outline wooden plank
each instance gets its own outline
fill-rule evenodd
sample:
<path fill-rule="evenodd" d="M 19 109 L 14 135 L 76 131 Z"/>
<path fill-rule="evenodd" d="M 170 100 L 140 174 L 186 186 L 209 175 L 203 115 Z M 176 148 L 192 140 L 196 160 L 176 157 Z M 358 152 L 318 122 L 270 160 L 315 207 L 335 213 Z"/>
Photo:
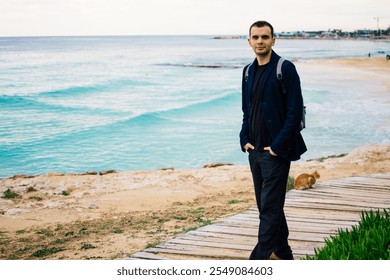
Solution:
<path fill-rule="evenodd" d="M 350 178 L 331 180 L 329 180 L 325 182 L 321 182 L 320 184 L 325 184 L 332 185 L 332 184 L 336 185 L 340 185 L 357 188 L 363 188 L 372 186 L 376 186 L 380 188 L 389 188 L 389 182 L 390 181 L 376 178 L 371 178 L 367 179 L 363 177 L 359 177 L 359 179 L 356 178 L 358 177 L 350 177 Z"/>
<path fill-rule="evenodd" d="M 361 220 L 360 214 L 364 210 L 378 209 L 382 210 L 390 207 L 390 173 L 386 174 L 375 174 L 371 176 L 354 177 L 338 179 L 316 184 L 313 189 L 302 191 L 293 190 L 286 194 L 285 212 L 290 231 L 289 242 L 296 259 L 314 255 L 314 248 L 321 248 L 325 243 L 324 239 L 336 234 L 339 228 L 350 228 Z M 259 213 L 255 206 L 241 213 L 233 216 L 220 219 L 215 223 L 184 234 L 160 244 L 153 248 L 149 248 L 134 254 L 128 259 L 153 259 L 157 260 L 168 259 L 247 259 L 252 249 L 257 242 L 257 238 L 259 219 Z"/>
<path fill-rule="evenodd" d="M 227 233 L 208 232 L 194 231 L 193 234 L 184 236 L 176 237 L 178 238 L 192 240 L 213 240 L 216 242 L 220 241 L 225 243 L 244 244 L 253 244 L 253 247 L 257 242 L 257 235 L 251 236 L 235 235 Z M 304 240 L 299 240 L 299 238 L 293 239 L 290 238 L 290 242 L 293 244 L 322 244 L 324 243 L 324 239 L 320 239 L 312 241 Z"/>
<path fill-rule="evenodd" d="M 330 226 L 326 226 L 311 224 L 298 224 L 288 223 L 289 227 L 290 235 L 294 236 L 294 234 L 303 233 L 315 233 L 329 235 L 337 233 L 339 228 L 346 229 L 351 227 L 349 226 L 345 227 L 337 225 Z M 228 228 L 232 231 L 226 231 L 232 234 L 233 234 L 241 229 L 249 230 L 253 230 L 253 232 L 257 233 L 258 227 L 252 227 L 252 228 L 241 226 L 243 227 L 229 226 L 224 225 L 226 224 L 221 224 L 221 226 L 226 226 L 224 230 Z M 248 236 L 256 236 L 252 234 Z"/>
<path fill-rule="evenodd" d="M 220 249 L 216 250 L 212 250 L 206 249 L 202 247 L 190 246 L 180 246 L 176 245 L 172 246 L 163 244 L 161 244 L 153 248 L 149 249 L 155 249 L 154 252 L 170 253 L 175 254 L 179 254 L 193 256 L 200 256 L 204 257 L 206 256 L 210 258 L 231 259 L 248 259 L 250 252 L 251 251 L 236 250 Z"/>
<path fill-rule="evenodd" d="M 180 249 L 176 247 L 170 248 L 149 248 L 144 250 L 144 252 L 149 252 L 154 255 L 158 258 L 163 259 L 191 260 L 195 260 L 197 259 L 201 260 L 214 259 L 221 259 L 228 260 L 226 259 L 237 260 L 247 260 L 250 254 L 250 251 L 240 251 L 242 252 L 219 250 L 214 251 L 200 250 L 194 250 L 194 248 L 189 247 Z M 305 257 L 307 255 L 314 256 L 314 248 L 304 248 L 302 249 L 298 249 L 294 251 L 294 255 L 295 259 L 299 259 Z M 134 257 L 129 259 L 140 259 L 135 257 Z"/>
<path fill-rule="evenodd" d="M 298 206 L 293 206 L 289 205 L 285 210 L 286 218 L 293 217 L 303 217 L 317 219 L 321 220 L 322 219 L 326 219 L 340 221 L 358 221 L 360 216 L 360 212 L 352 211 L 354 212 L 348 211 L 332 210 L 324 209 L 318 210 L 320 209 L 314 209 L 307 207 L 306 208 Z"/>
<path fill-rule="evenodd" d="M 169 258 L 164 257 L 155 253 L 143 252 L 138 252 L 134 254 L 133 253 L 132 258 L 137 259 L 154 260 L 169 260 Z"/>
<path fill-rule="evenodd" d="M 360 219 L 360 213 L 355 213 L 352 215 L 346 215 L 340 218 L 340 213 L 336 212 L 332 213 L 327 210 L 325 214 L 323 211 L 313 212 L 312 209 L 306 209 L 296 208 L 294 209 L 290 208 L 286 208 L 285 210 L 287 221 L 298 221 L 316 223 L 327 223 L 331 224 L 336 223 L 341 224 L 339 225 L 345 224 L 349 225 L 354 224 Z M 219 222 L 234 223 L 242 224 L 243 223 L 250 225 L 259 225 L 259 220 L 258 215 L 252 216 L 247 215 L 245 216 L 237 216 L 229 217 L 219 221 Z"/>
<path fill-rule="evenodd" d="M 198 229 L 198 231 L 208 231 L 220 233 L 227 233 L 235 235 L 256 236 L 257 236 L 258 232 L 258 228 L 249 229 L 251 228 L 236 228 L 228 227 L 220 225 L 215 225 L 209 226 L 202 228 Z M 323 241 L 324 237 L 328 237 L 328 234 L 324 233 L 310 233 L 300 232 L 298 233 L 294 232 L 290 232 L 290 239 L 308 240 L 313 241 Z M 307 239 L 302 239 L 305 238 Z"/>
<path fill-rule="evenodd" d="M 364 191 L 348 189 L 332 188 L 334 189 L 328 188 L 314 188 L 306 190 L 290 190 L 288 198 L 293 200 L 294 198 L 299 199 L 305 198 L 310 199 L 327 199 L 346 200 L 351 199 L 349 200 L 364 201 L 372 201 L 376 199 L 383 200 L 384 202 L 388 202 L 389 198 L 386 190 L 385 194 L 371 191 Z"/>
<path fill-rule="evenodd" d="M 327 200 L 329 201 L 318 199 L 312 199 L 304 201 L 294 200 L 289 202 L 289 205 L 299 205 L 304 204 L 308 206 L 311 206 L 316 209 L 320 208 L 329 209 L 335 209 L 340 210 L 344 209 L 358 211 L 360 212 L 363 208 L 369 210 L 374 208 L 375 209 L 384 209 L 389 208 L 390 204 L 386 204 L 376 203 L 374 207 L 373 206 L 371 202 L 371 204 L 363 201 L 348 201 L 350 200 L 335 201 Z"/>
<path fill-rule="evenodd" d="M 304 231 L 321 232 L 334 231 L 332 230 L 339 228 L 337 227 L 348 228 L 352 227 L 349 225 L 340 225 L 337 223 L 329 224 L 331 223 L 324 223 L 326 224 L 298 221 L 288 221 L 288 224 L 290 231 L 296 230 L 297 231 L 305 230 Z M 246 221 L 226 221 L 226 220 L 218 224 L 223 226 L 227 226 L 228 227 L 241 229 L 246 228 L 253 228 L 257 229 L 259 225 L 259 223 L 250 224 L 245 222 Z"/>
<path fill-rule="evenodd" d="M 320 186 L 330 188 L 342 188 L 346 190 L 351 189 L 353 189 L 359 191 L 371 191 L 375 189 L 375 192 L 382 193 L 383 193 L 389 190 L 389 187 L 385 185 L 362 184 L 352 182 L 326 182 L 328 183 L 324 183 Z"/>
<path fill-rule="evenodd" d="M 360 176 L 358 177 L 349 177 L 345 178 L 342 180 L 335 180 L 337 183 L 337 181 L 344 182 L 351 182 L 361 184 L 371 184 L 383 186 L 390 186 L 389 181 L 389 179 L 380 178 L 372 176 Z"/>
<path fill-rule="evenodd" d="M 342 186 L 336 186 L 334 185 L 330 186 L 326 186 L 326 188 L 337 191 L 340 193 L 345 193 L 346 196 L 348 193 L 352 193 L 356 192 L 362 194 L 375 196 L 377 197 L 386 196 L 388 191 L 390 190 L 386 189 L 380 189 L 380 188 L 376 186 L 374 187 L 369 187 L 372 189 L 364 188 L 366 189 L 360 188 L 362 189 L 357 189 L 353 187 L 347 187 L 349 186 L 343 184 Z"/>
<path fill-rule="evenodd" d="M 304 197 L 309 198 L 322 199 L 330 199 L 349 200 L 347 199 L 358 201 L 368 201 L 372 202 L 373 200 L 377 200 L 385 202 L 389 202 L 389 198 L 385 196 L 381 193 L 375 193 L 371 191 L 361 191 L 341 189 L 314 188 L 316 189 L 310 189 L 301 191 L 297 190 L 291 190 L 289 193 L 289 199 L 293 198 L 297 198 L 301 199 Z"/>
<path fill-rule="evenodd" d="M 257 241 L 257 237 L 249 238 L 243 238 L 241 235 L 241 238 L 232 238 L 232 235 L 225 235 L 229 238 L 223 238 L 219 235 L 201 235 L 195 234 L 197 235 L 188 235 L 175 238 L 175 240 L 177 239 L 191 241 L 191 240 L 198 241 L 204 241 L 205 239 L 210 242 L 221 243 L 235 244 L 239 244 L 248 246 L 250 245 L 253 249 Z M 303 250 L 303 249 L 310 250 L 314 252 L 313 249 L 314 248 L 322 247 L 325 243 L 324 241 L 320 242 L 306 241 L 302 241 L 290 240 L 290 244 L 294 249 L 298 249 Z"/>
<path fill-rule="evenodd" d="M 175 250 L 164 249 L 152 248 L 148 248 L 143 251 L 152 254 L 154 254 L 162 258 L 168 259 L 173 260 L 171 259 L 180 260 L 190 260 L 188 259 L 195 260 L 201 260 L 214 259 L 218 259 L 213 257 L 207 256 L 207 254 L 199 255 L 192 254 L 183 252 L 184 253 L 179 253 L 179 251 Z"/>
<path fill-rule="evenodd" d="M 321 219 L 323 220 L 301 217 L 294 217 L 288 216 L 287 219 L 288 223 L 292 222 L 293 221 L 309 223 L 320 225 L 324 225 L 328 224 L 333 225 L 337 225 L 341 227 L 349 227 L 356 224 L 356 221 L 344 221 L 327 219 L 329 220 Z"/>
<path fill-rule="evenodd" d="M 301 200 L 306 199 L 316 199 L 338 201 L 360 201 L 372 204 L 376 202 L 384 204 L 388 204 L 390 202 L 388 197 L 387 199 L 383 194 L 372 195 L 371 193 L 353 192 L 348 193 L 344 192 L 339 192 L 328 190 L 321 189 L 319 190 L 310 190 L 300 191 L 300 193 L 291 194 L 290 198 L 299 199 Z"/>
<path fill-rule="evenodd" d="M 338 221 L 346 221 L 355 222 L 360 220 L 360 213 L 355 212 L 351 213 L 345 212 L 341 213 L 337 210 L 335 211 L 325 210 L 319 211 L 315 211 L 312 209 L 303 208 L 297 207 L 293 207 L 289 205 L 285 207 L 285 211 L 287 219 L 292 218 L 305 218 L 321 220 L 326 220 L 326 219 Z M 254 214 L 247 214 L 243 215 L 239 214 L 236 218 L 243 219 L 249 219 L 258 221 L 258 213 L 257 208 L 250 212 Z M 237 216 L 233 216 L 234 219 Z M 229 217 L 224 219 L 229 219 Z"/>
<path fill-rule="evenodd" d="M 368 189 L 368 190 L 372 189 L 376 187 L 381 190 L 382 189 L 387 189 L 390 187 L 389 180 L 379 182 L 376 180 L 367 181 L 363 181 L 365 177 L 360 177 L 360 180 L 348 180 L 344 179 L 330 180 L 323 182 L 318 183 L 318 185 L 329 186 L 336 186 L 344 188 L 352 188 L 360 190 Z"/>
<path fill-rule="evenodd" d="M 382 179 L 389 181 L 390 181 L 390 176 L 387 174 L 377 173 L 379 174 L 371 174 L 370 177 Z"/>
<path fill-rule="evenodd" d="M 255 244 L 257 241 L 257 237 L 234 236 L 232 235 L 221 235 L 203 235 L 193 234 L 195 235 L 191 235 L 181 236 L 174 239 L 190 240 L 197 241 L 202 241 L 206 240 L 212 242 L 218 243 L 237 244 L 246 245 L 251 244 Z"/>
<path fill-rule="evenodd" d="M 309 208 L 317 211 L 322 209 L 327 210 L 325 209 L 344 211 L 348 211 L 357 212 L 359 213 L 363 210 L 370 211 L 373 207 L 368 206 L 362 207 L 361 207 L 350 205 L 327 204 L 323 203 L 313 203 L 297 201 L 289 201 L 289 206 L 296 206 L 304 208 Z M 377 209 L 375 206 L 374 208 Z"/>
<path fill-rule="evenodd" d="M 251 247 L 249 250 L 230 250 L 222 248 L 206 248 L 199 246 L 183 245 L 179 245 L 175 244 L 173 245 L 164 243 L 159 245 L 155 248 L 149 248 L 148 251 L 154 253 L 162 253 L 179 254 L 193 256 L 206 256 L 210 258 L 233 259 L 248 259 L 249 256 L 252 249 Z M 297 249 L 295 254 L 303 255 L 310 254 L 314 254 L 314 249 L 310 250 L 306 249 Z"/>
<path fill-rule="evenodd" d="M 237 250 L 245 250 L 249 251 L 253 249 L 253 245 L 236 244 L 232 243 L 213 242 L 207 239 L 206 241 L 204 240 L 189 240 L 177 238 L 171 240 L 164 243 L 165 245 L 178 244 L 182 245 L 199 246 L 207 248 L 207 247 L 216 248 L 234 249 Z"/>
<path fill-rule="evenodd" d="M 216 250 L 205 250 L 188 246 L 180 248 L 176 246 L 171 247 L 167 246 L 163 248 L 149 248 L 148 250 L 156 254 L 164 256 L 166 254 L 171 254 L 177 256 L 187 256 L 186 260 L 187 259 L 195 259 L 201 257 L 204 259 L 220 259 L 243 260 L 247 260 L 252 250 L 244 251 L 236 251 L 230 250 L 232 251 L 222 249 Z M 297 249 L 294 253 L 296 259 L 301 257 L 305 257 L 307 255 L 314 255 L 314 248 L 309 249 L 306 248 L 302 249 Z"/>

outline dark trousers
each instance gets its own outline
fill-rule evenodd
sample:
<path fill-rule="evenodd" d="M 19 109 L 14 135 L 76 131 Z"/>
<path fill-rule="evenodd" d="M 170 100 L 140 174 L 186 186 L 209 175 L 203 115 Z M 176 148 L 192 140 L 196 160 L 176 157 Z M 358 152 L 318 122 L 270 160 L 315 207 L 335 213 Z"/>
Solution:
<path fill-rule="evenodd" d="M 257 204 L 259 212 L 260 221 L 258 235 L 258 242 L 251 254 L 249 259 L 260 260 L 268 260 L 272 252 L 282 259 L 293 259 L 292 251 L 288 243 L 288 238 L 289 232 L 283 208 L 284 208 L 286 189 L 291 162 L 283 159 L 279 157 L 273 156 L 267 151 L 259 151 L 251 150 L 249 153 L 249 161 L 253 179 Z"/>

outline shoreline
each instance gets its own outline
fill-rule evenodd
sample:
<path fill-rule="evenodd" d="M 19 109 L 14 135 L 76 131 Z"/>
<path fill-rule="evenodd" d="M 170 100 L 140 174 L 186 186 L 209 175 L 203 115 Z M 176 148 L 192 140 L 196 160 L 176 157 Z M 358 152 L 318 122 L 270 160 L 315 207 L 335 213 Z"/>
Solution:
<path fill-rule="evenodd" d="M 178 171 L 178 172 L 191 170 L 195 170 L 207 168 L 215 168 L 225 166 L 232 166 L 239 167 L 244 165 L 238 165 L 228 162 L 215 162 L 211 163 L 203 164 L 203 167 L 182 168 L 166 167 L 154 169 L 148 169 L 126 170 L 120 171 L 113 169 L 104 170 L 98 171 L 89 171 L 77 173 L 72 172 L 68 173 L 62 172 L 51 172 L 40 174 L 24 174 L 26 173 L 16 174 L 5 177 L 0 177 L 0 182 L 10 180 L 31 179 L 39 177 L 63 177 L 72 176 L 76 177 L 91 176 L 104 176 L 108 174 L 133 173 L 145 172 L 172 171 Z M 332 159 L 344 157 L 348 155 L 348 153 L 342 153 L 340 154 L 336 154 L 309 159 L 301 161 L 293 162 L 291 163 L 294 164 L 306 163 L 315 162 L 322 162 L 328 159 Z M 0 194 L 2 193 L 0 189 Z"/>
<path fill-rule="evenodd" d="M 167 168 L 152 170 L 137 170 L 116 172 L 106 170 L 100 174 L 96 172 L 88 172 L 80 174 L 66 174 L 55 172 L 33 176 L 16 174 L 7 178 L 0 178 L 0 196 L 4 196 L 7 190 L 20 196 L 11 199 L 0 198 L 0 243 L 3 247 L 0 251 L 0 259 L 121 259 L 133 253 L 171 238 L 176 235 L 216 221 L 221 218 L 241 212 L 255 205 L 252 179 L 248 165 L 216 164 L 220 166 L 204 168 L 180 169 Z M 390 143 L 362 145 L 343 156 L 331 156 L 304 161 L 292 162 L 290 177 L 296 177 L 302 173 L 319 172 L 321 177 L 316 181 L 321 182 L 339 178 L 378 173 L 388 173 L 390 169 Z M 316 60 L 296 62 L 309 73 L 327 63 L 326 70 L 351 73 L 353 79 L 372 80 L 381 85 L 371 89 L 362 100 L 374 98 L 390 104 L 390 82 L 386 74 L 390 63 L 384 58 L 359 58 L 321 59 L 321 64 Z M 389 120 L 385 119 L 381 125 L 384 129 L 388 129 Z"/>

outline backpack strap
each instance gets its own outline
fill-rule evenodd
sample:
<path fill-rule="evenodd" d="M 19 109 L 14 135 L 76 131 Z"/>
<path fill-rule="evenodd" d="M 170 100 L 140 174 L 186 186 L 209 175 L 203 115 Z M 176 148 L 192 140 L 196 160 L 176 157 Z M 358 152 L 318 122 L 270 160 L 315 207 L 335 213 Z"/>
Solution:
<path fill-rule="evenodd" d="M 280 57 L 279 61 L 278 59 L 277 70 L 277 77 L 280 81 L 282 78 L 282 65 L 285 59 L 282 57 Z"/>
<path fill-rule="evenodd" d="M 284 95 L 288 94 L 287 93 L 284 83 L 282 73 L 282 65 L 285 60 L 285 59 L 281 57 L 278 62 L 277 67 L 277 77 L 280 82 L 282 90 Z M 300 126 L 300 130 L 304 129 L 306 126 L 305 124 L 306 106 L 303 106 L 302 114 L 301 119 Z"/>
<path fill-rule="evenodd" d="M 278 59 L 277 70 L 277 78 L 280 80 L 282 80 L 282 65 L 285 60 L 283 57 L 280 57 L 279 61 Z M 248 79 L 249 73 L 249 69 L 253 62 L 246 66 L 245 73 L 245 81 L 249 80 Z M 285 88 L 284 91 L 283 89 L 284 93 L 285 93 Z"/>
<path fill-rule="evenodd" d="M 284 95 L 288 94 L 287 93 L 283 80 L 282 71 L 282 65 L 285 60 L 283 57 L 280 57 L 279 61 L 278 59 L 277 70 L 277 77 L 280 82 L 282 89 Z"/>
<path fill-rule="evenodd" d="M 247 82 L 249 74 L 249 69 L 252 64 L 253 64 L 253 62 L 251 63 L 246 66 L 245 75 L 245 82 Z"/>

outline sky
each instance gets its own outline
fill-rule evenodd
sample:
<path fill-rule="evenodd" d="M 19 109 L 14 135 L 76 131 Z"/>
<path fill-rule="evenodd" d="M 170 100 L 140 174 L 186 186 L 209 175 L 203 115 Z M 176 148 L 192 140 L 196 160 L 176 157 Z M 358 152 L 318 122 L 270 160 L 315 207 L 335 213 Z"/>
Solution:
<path fill-rule="evenodd" d="M 324 30 L 341 29 L 345 31 L 353 31 L 359 29 L 376 29 L 378 24 L 380 28 L 385 29 L 390 26 L 390 0 L 270 0 L 266 1 L 256 0 L 0 0 L 0 36 L 60 36 L 83 35 L 237 35 L 246 34 L 249 26 L 256 20 L 267 20 L 274 26 L 275 32 Z"/>

